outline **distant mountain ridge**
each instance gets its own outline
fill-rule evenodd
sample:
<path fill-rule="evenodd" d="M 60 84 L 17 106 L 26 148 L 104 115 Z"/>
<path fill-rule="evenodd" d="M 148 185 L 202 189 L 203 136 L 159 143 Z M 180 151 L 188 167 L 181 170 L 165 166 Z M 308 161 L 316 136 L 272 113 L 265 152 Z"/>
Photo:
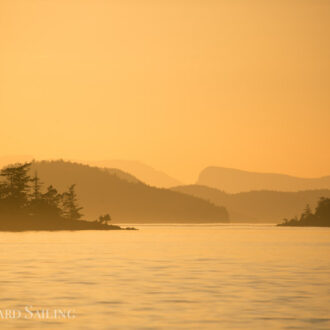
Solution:
<path fill-rule="evenodd" d="M 183 184 L 181 181 L 168 175 L 164 172 L 156 169 L 143 163 L 138 161 L 124 160 L 112 160 L 90 161 L 78 160 L 66 159 L 66 161 L 72 161 L 78 163 L 85 164 L 98 167 L 107 168 L 111 171 L 115 169 L 122 170 L 116 174 L 121 175 L 124 173 L 130 173 L 131 178 L 125 177 L 129 180 L 135 177 L 134 181 L 135 180 L 141 181 L 148 185 L 161 188 L 168 188 L 179 185 Z M 28 162 L 33 160 L 40 160 L 31 155 L 18 155 L 16 156 L 0 156 L 0 167 L 3 167 L 9 164 L 24 162 Z"/>
<path fill-rule="evenodd" d="M 60 191 L 64 191 L 72 184 L 76 184 L 76 189 L 79 200 L 84 207 L 83 213 L 87 219 L 95 219 L 101 212 L 110 214 L 114 223 L 122 222 L 139 223 L 179 222 L 187 223 L 229 222 L 228 214 L 225 208 L 217 206 L 202 199 L 175 191 L 148 186 L 129 174 L 115 169 L 104 169 L 81 164 L 62 161 L 38 161 L 32 163 L 32 168 L 33 174 L 36 170 L 38 175 L 45 186 L 52 184 Z"/>
<path fill-rule="evenodd" d="M 326 197 L 330 198 L 330 190 L 313 190 L 294 192 L 262 191 L 257 191 L 243 192 L 235 194 L 229 194 L 219 190 L 205 186 L 197 185 L 189 185 L 171 188 L 174 190 L 207 200 L 216 205 L 222 205 L 228 210 L 231 221 L 238 222 L 264 222 L 277 223 L 288 217 L 293 217 L 301 213 L 308 203 L 312 209 L 317 206 L 317 201 L 322 197 Z"/>
<path fill-rule="evenodd" d="M 83 162 L 90 165 L 99 167 L 112 168 L 116 168 L 135 176 L 139 180 L 143 182 L 148 185 L 161 188 L 168 188 L 183 184 L 180 181 L 172 177 L 161 171 L 157 170 L 152 167 L 145 164 L 137 161 L 123 160 L 105 160 L 101 161 L 95 161 Z"/>
<path fill-rule="evenodd" d="M 201 172 L 197 181 L 197 184 L 215 188 L 221 190 L 225 191 L 228 193 L 234 193 L 261 190 L 284 191 L 299 191 L 317 189 L 330 189 L 330 176 L 328 176 L 317 178 L 301 178 L 293 176 L 273 173 L 266 173 L 250 172 L 241 170 L 219 167 L 207 167 Z"/>

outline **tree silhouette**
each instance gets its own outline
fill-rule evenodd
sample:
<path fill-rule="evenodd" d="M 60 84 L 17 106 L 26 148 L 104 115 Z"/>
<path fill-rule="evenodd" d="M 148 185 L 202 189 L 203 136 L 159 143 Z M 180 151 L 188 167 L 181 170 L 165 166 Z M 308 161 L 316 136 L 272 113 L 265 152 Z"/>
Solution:
<path fill-rule="evenodd" d="M 109 221 L 111 221 L 111 218 L 109 214 L 104 214 L 106 215 L 101 216 L 103 215 L 99 216 L 98 222 L 101 223 L 108 224 Z"/>
<path fill-rule="evenodd" d="M 63 214 L 67 219 L 74 220 L 79 220 L 82 216 L 83 215 L 79 212 L 84 208 L 78 206 L 77 199 L 77 195 L 75 191 L 75 184 L 74 184 L 69 187 L 68 191 L 63 194 Z"/>
<path fill-rule="evenodd" d="M 42 195 L 44 201 L 52 214 L 61 215 L 62 211 L 60 208 L 60 203 L 62 199 L 62 195 L 58 193 L 58 191 L 51 185 L 47 188 L 47 192 Z"/>
<path fill-rule="evenodd" d="M 29 193 L 31 180 L 28 173 L 31 163 L 26 163 L 13 166 L 7 167 L 1 170 L 0 176 L 4 177 L 4 181 L 1 185 L 1 197 L 6 200 L 6 203 L 9 208 L 13 208 L 17 211 L 27 206 L 28 202 Z"/>
<path fill-rule="evenodd" d="M 296 217 L 290 220 L 284 219 L 284 222 L 280 225 L 289 226 L 330 226 L 330 199 L 328 198 L 321 197 L 315 210 L 315 213 L 313 213 L 308 204 L 302 214 L 301 213 L 300 220 Z"/>
<path fill-rule="evenodd" d="M 31 180 L 32 184 L 32 190 L 33 188 L 32 194 L 32 198 L 35 200 L 37 200 L 41 198 L 41 191 L 42 183 L 40 179 L 37 174 L 37 171 L 36 171 L 34 176 Z"/>
<path fill-rule="evenodd" d="M 322 197 L 319 201 L 315 211 L 315 217 L 321 221 L 325 223 L 329 223 L 327 224 L 330 225 L 330 199 Z"/>
<path fill-rule="evenodd" d="M 100 217 L 100 221 L 92 222 L 80 220 L 82 216 L 81 212 L 82 208 L 78 204 L 77 196 L 74 183 L 64 194 L 61 194 L 51 185 L 44 191 L 42 183 L 36 171 L 33 177 L 29 177 L 30 163 L 8 166 L 0 171 L 0 230 L 13 231 L 20 230 L 59 230 L 68 229 L 72 230 L 93 229 L 122 229 L 117 226 L 105 226 L 111 218 L 108 214 Z"/>

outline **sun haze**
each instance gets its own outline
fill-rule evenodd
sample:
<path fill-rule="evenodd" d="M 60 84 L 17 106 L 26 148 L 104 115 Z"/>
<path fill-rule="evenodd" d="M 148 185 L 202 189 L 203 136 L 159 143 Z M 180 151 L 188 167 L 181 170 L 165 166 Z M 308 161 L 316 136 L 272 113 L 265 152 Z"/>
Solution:
<path fill-rule="evenodd" d="M 1 156 L 12 154 L 31 154 L 38 158 L 65 158 L 91 160 L 114 159 L 128 159 L 142 161 L 183 180 L 190 181 L 197 178 L 198 172 L 208 165 L 215 165 L 267 172 L 278 172 L 311 177 L 329 174 L 330 154 L 329 150 L 330 132 L 330 2 L 325 0 L 279 0 L 273 1 L 217 0 L 140 0 L 112 0 L 0 0 L 0 144 Z"/>

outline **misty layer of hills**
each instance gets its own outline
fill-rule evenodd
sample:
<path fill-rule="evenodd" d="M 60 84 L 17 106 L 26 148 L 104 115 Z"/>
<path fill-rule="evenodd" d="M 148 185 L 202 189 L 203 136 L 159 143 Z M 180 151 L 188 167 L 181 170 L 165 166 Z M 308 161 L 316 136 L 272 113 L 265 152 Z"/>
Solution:
<path fill-rule="evenodd" d="M 163 172 L 155 169 L 151 167 L 140 162 L 135 161 L 123 160 L 106 160 L 104 161 L 100 161 L 88 162 L 90 165 L 99 167 L 110 168 L 116 168 L 129 173 L 133 175 L 143 182 L 151 186 L 159 187 L 163 188 L 167 188 L 179 185 L 183 184 L 182 183 Z"/>
<path fill-rule="evenodd" d="M 315 190 L 292 192 L 262 191 L 243 192 L 235 194 L 229 194 L 214 188 L 198 185 L 189 185 L 172 188 L 175 191 L 184 193 L 207 200 L 217 205 L 224 206 L 228 211 L 231 221 L 246 222 L 279 222 L 286 218 L 290 218 L 300 214 L 307 204 L 314 210 L 320 197 L 330 197 L 330 190 Z"/>
<path fill-rule="evenodd" d="M 94 161 L 74 161 L 76 162 L 98 167 L 105 168 L 109 169 L 110 171 L 113 169 L 120 169 L 125 177 L 126 173 L 130 173 L 132 181 L 141 181 L 148 185 L 157 187 L 162 188 L 169 188 L 175 186 L 182 185 L 182 182 L 170 176 L 165 173 L 145 164 L 138 161 L 128 160 L 111 160 Z M 16 156 L 0 156 L 0 168 L 1 168 L 9 164 L 29 162 L 35 158 L 31 155 L 18 155 Z M 117 175 L 121 175 L 118 171 Z"/>
<path fill-rule="evenodd" d="M 289 191 L 298 191 L 318 189 L 330 189 L 330 176 L 315 178 L 301 178 L 282 174 L 258 173 L 220 167 L 208 167 L 200 173 L 197 183 L 197 185 L 202 185 L 214 188 L 231 193 L 247 192 L 257 190 Z"/>
<path fill-rule="evenodd" d="M 64 161 L 45 161 L 33 163 L 33 167 L 38 170 L 38 174 L 46 184 L 54 183 L 61 190 L 67 189 L 70 184 L 76 183 L 78 195 L 84 205 L 86 218 L 91 219 L 95 218 L 101 210 L 110 213 L 115 221 L 122 222 L 205 222 L 227 221 L 230 216 L 230 221 L 251 222 L 280 222 L 285 218 L 293 217 L 299 214 L 308 203 L 314 209 L 320 197 L 330 197 L 330 177 L 311 179 L 300 178 L 279 174 L 272 174 L 254 173 L 238 170 L 215 167 L 209 167 L 202 171 L 196 185 L 180 186 L 180 182 L 163 173 L 141 163 L 130 161 L 110 161 L 92 162 L 102 168 L 93 167 Z M 160 189 L 155 187 L 175 187 L 170 189 Z M 1 157 L 0 161 L 5 162 L 10 159 Z M 32 157 L 25 156 L 26 160 Z"/>
<path fill-rule="evenodd" d="M 87 219 L 95 219 L 99 215 L 100 211 L 110 214 L 114 223 L 119 222 L 129 222 L 133 223 L 142 222 L 188 222 L 193 223 L 228 222 L 228 215 L 226 209 L 215 205 L 199 198 L 167 189 L 162 189 L 149 186 L 130 175 L 119 170 L 109 169 L 102 169 L 80 164 L 61 161 L 43 161 L 32 163 L 32 172 L 37 171 L 39 178 L 47 185 L 53 182 L 59 190 L 66 190 L 72 183 L 76 183 L 76 189 L 79 199 L 84 207 L 83 213 Z"/>

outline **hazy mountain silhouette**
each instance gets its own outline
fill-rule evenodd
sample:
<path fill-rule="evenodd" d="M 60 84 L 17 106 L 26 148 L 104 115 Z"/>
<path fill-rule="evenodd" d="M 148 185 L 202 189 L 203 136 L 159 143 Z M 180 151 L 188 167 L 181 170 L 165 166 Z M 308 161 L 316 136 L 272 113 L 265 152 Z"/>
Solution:
<path fill-rule="evenodd" d="M 330 189 L 330 176 L 315 178 L 301 178 L 282 174 L 264 173 L 259 173 L 220 167 L 208 167 L 200 173 L 197 183 L 199 185 L 203 185 L 219 189 L 231 193 L 235 193 L 256 190 L 294 191 L 317 189 Z"/>
<path fill-rule="evenodd" d="M 180 181 L 171 177 L 165 173 L 157 170 L 149 166 L 137 161 L 121 160 L 106 160 L 102 161 L 98 161 L 86 162 L 93 166 L 109 168 L 116 168 L 129 173 L 135 176 L 135 177 L 148 185 L 163 188 L 167 188 L 183 184 Z"/>
<path fill-rule="evenodd" d="M 85 206 L 83 212 L 86 219 L 95 219 L 99 214 L 100 210 L 111 215 L 114 223 L 119 222 L 204 222 L 224 222 L 228 221 L 228 215 L 225 209 L 198 198 L 170 190 L 151 187 L 137 180 L 133 177 L 118 170 L 103 169 L 80 164 L 61 161 L 44 161 L 32 163 L 33 171 L 37 170 L 38 175 L 44 184 L 54 183 L 59 190 L 66 190 L 70 184 L 76 183 L 76 188 L 80 203 Z M 131 182 L 126 179 L 131 177 Z"/>
<path fill-rule="evenodd" d="M 114 175 L 123 180 L 133 183 L 141 183 L 143 182 L 139 180 L 134 176 L 128 173 L 116 168 L 102 168 L 102 170 L 103 170 L 110 174 L 110 175 Z"/>
<path fill-rule="evenodd" d="M 244 192 L 235 194 L 228 194 L 217 189 L 198 185 L 189 185 L 172 188 L 173 190 L 189 194 L 193 196 L 202 198 L 215 204 L 224 206 L 228 211 L 231 221 L 248 222 L 278 222 L 287 217 L 293 217 L 301 212 L 307 203 L 312 207 L 315 208 L 320 197 L 330 197 L 330 190 L 316 190 L 293 192 L 259 191 Z"/>

